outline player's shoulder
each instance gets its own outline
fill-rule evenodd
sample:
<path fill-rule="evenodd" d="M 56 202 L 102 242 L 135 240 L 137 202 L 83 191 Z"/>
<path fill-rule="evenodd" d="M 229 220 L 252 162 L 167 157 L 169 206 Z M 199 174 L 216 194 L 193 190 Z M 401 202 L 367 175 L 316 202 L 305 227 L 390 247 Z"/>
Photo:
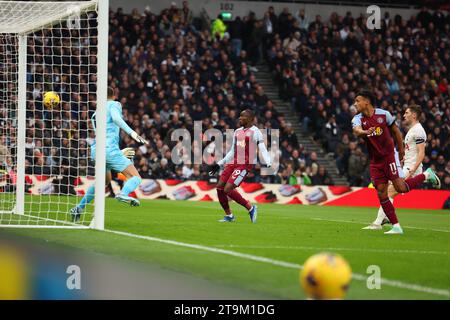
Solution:
<path fill-rule="evenodd" d="M 375 108 L 375 114 L 378 115 L 387 115 L 392 116 L 392 114 L 387 110 L 380 108 L 376 107 L 378 108 Z"/>
<path fill-rule="evenodd" d="M 357 113 L 359 114 L 354 115 L 351 121 L 352 125 L 352 127 L 357 127 L 362 125 L 362 121 L 363 115 L 362 113 Z"/>
<path fill-rule="evenodd" d="M 387 110 L 380 108 L 375 108 L 375 113 L 373 114 L 380 116 L 384 116 L 386 121 L 386 124 L 389 126 L 393 125 L 395 122 L 395 117 Z M 380 118 L 377 119 L 377 120 L 379 124 L 382 124 L 384 121 Z"/>
<path fill-rule="evenodd" d="M 121 109 L 122 107 L 121 103 L 118 101 L 112 100 L 108 100 L 107 103 L 108 107 L 111 108 L 117 108 Z"/>
<path fill-rule="evenodd" d="M 418 122 L 415 127 L 416 130 L 421 132 L 425 132 L 425 130 L 421 123 L 419 122 Z"/>
<path fill-rule="evenodd" d="M 255 133 L 261 133 L 261 130 L 255 125 L 254 125 L 249 129 Z"/>
<path fill-rule="evenodd" d="M 263 139 L 263 135 L 261 129 L 254 125 L 249 129 L 253 132 L 252 133 L 254 140 L 259 141 L 261 141 Z"/>
<path fill-rule="evenodd" d="M 426 136 L 426 132 L 422 125 L 418 122 L 418 123 L 414 125 L 411 129 L 412 133 L 414 133 L 418 135 L 422 135 Z"/>

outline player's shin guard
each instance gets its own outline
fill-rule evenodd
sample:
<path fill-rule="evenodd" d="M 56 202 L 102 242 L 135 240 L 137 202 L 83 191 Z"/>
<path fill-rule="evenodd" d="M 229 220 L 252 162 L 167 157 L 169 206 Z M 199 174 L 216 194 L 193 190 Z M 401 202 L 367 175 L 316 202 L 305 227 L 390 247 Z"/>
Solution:
<path fill-rule="evenodd" d="M 409 189 L 408 191 L 409 191 L 418 187 L 424 182 L 426 178 L 424 174 L 423 173 L 411 178 L 410 178 L 404 181 L 407 185 Z"/>
<path fill-rule="evenodd" d="M 86 193 L 80 202 L 78 206 L 80 209 L 84 210 L 87 204 L 89 203 L 94 199 L 95 195 L 95 186 L 93 185 L 91 185 L 88 189 Z"/>
<path fill-rule="evenodd" d="M 249 201 L 245 200 L 239 192 L 235 189 L 234 189 L 227 193 L 229 197 L 239 204 L 243 206 L 248 210 L 252 209 L 251 208 L 251 205 Z"/>
<path fill-rule="evenodd" d="M 224 188 L 217 188 L 217 193 L 219 201 L 226 214 L 230 214 L 230 210 L 228 200 L 228 198 L 223 189 Z"/>
<path fill-rule="evenodd" d="M 121 190 L 121 195 L 127 196 L 132 192 L 140 185 L 141 181 L 142 181 L 140 177 L 136 176 L 131 177 L 133 178 L 128 179 L 123 187 L 122 192 Z"/>
<path fill-rule="evenodd" d="M 396 217 L 395 209 L 393 205 L 389 199 L 387 198 L 388 199 L 380 200 L 380 203 L 382 207 L 384 212 L 390 221 L 392 225 L 397 224 L 398 222 L 397 215 Z"/>

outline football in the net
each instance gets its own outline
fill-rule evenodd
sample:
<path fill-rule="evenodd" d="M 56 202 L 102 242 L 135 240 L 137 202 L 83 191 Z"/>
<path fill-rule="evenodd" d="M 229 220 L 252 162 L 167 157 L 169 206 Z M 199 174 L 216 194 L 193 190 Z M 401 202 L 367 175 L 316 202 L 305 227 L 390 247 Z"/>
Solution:
<path fill-rule="evenodd" d="M 351 280 L 351 269 L 347 261 L 341 256 L 337 254 L 327 253 L 319 253 L 307 259 L 300 273 L 300 282 L 308 298 L 315 299 L 343 299 L 345 296 Z"/>
<path fill-rule="evenodd" d="M 46 108 L 50 109 L 56 107 L 60 102 L 60 98 L 58 94 L 56 92 L 52 91 L 47 91 L 49 92 L 45 92 L 43 96 L 43 103 Z"/>

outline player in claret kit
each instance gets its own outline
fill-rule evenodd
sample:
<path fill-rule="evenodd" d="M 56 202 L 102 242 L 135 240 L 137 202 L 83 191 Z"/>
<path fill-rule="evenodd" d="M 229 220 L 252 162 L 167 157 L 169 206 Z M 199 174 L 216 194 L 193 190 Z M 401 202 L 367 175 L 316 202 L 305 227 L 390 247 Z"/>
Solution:
<path fill-rule="evenodd" d="M 405 155 L 401 132 L 395 123 L 394 117 L 389 112 L 379 108 L 375 108 L 372 103 L 374 99 L 369 91 L 364 90 L 357 95 L 354 104 L 358 112 L 352 120 L 353 131 L 356 136 L 364 138 L 367 144 L 370 158 L 370 175 L 377 192 L 379 200 L 384 212 L 392 224 L 392 229 L 384 233 L 387 234 L 402 234 L 403 232 L 395 212 L 395 209 L 388 196 L 388 182 L 391 181 L 394 188 L 398 193 L 406 193 L 413 189 L 418 187 L 425 181 L 430 182 L 436 187 L 440 187 L 440 181 L 436 174 L 429 167 L 426 171 L 406 180 L 403 177 L 403 173 L 400 163 Z M 395 152 L 394 141 L 397 147 L 398 153 Z"/>
<path fill-rule="evenodd" d="M 239 123 L 242 127 L 238 128 L 234 133 L 231 148 L 224 158 L 213 165 L 209 173 L 211 175 L 215 174 L 223 165 L 224 168 L 216 188 L 220 204 L 225 212 L 224 218 L 219 222 L 234 222 L 235 218 L 230 209 L 228 201 L 229 197 L 247 209 L 252 223 L 256 223 L 257 217 L 257 206 L 252 204 L 244 198 L 236 189 L 241 183 L 250 170 L 254 168 L 257 158 L 257 146 L 260 150 L 266 167 L 271 167 L 271 160 L 264 142 L 263 136 L 260 130 L 254 124 L 254 114 L 251 110 L 247 109 L 241 112 L 239 119 Z"/>
<path fill-rule="evenodd" d="M 422 173 L 422 162 L 425 155 L 426 133 L 419 121 L 422 112 L 420 106 L 416 105 L 412 105 L 407 108 L 403 117 L 405 121 L 408 131 L 405 137 L 405 152 L 403 168 L 403 173 L 406 179 L 410 178 Z M 369 230 L 382 230 L 382 223 L 389 222 L 381 206 L 380 206 L 377 217 L 373 223 L 362 229 Z M 398 194 L 392 184 L 389 184 L 388 191 L 388 197 L 393 204 L 394 198 Z M 440 185 L 437 186 L 439 189 Z"/>

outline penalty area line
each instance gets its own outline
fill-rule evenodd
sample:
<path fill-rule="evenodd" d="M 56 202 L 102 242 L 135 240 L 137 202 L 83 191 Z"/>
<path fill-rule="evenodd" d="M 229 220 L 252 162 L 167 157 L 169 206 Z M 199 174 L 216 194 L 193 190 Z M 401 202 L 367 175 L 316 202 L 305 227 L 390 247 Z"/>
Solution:
<path fill-rule="evenodd" d="M 291 269 L 303 269 L 303 265 L 277 260 L 260 256 L 237 252 L 235 251 L 195 244 L 186 243 L 173 240 L 164 239 L 150 236 L 139 235 L 123 231 L 104 229 L 103 231 L 105 232 L 133 238 L 156 242 L 182 247 L 194 249 L 231 256 L 253 261 L 260 262 Z M 393 280 L 382 278 L 380 284 L 423 293 L 427 293 L 441 296 L 450 297 L 450 290 L 432 288 L 414 284 L 405 283 L 397 280 Z M 360 274 L 352 273 L 352 279 L 360 281 L 367 281 L 367 276 Z"/>

